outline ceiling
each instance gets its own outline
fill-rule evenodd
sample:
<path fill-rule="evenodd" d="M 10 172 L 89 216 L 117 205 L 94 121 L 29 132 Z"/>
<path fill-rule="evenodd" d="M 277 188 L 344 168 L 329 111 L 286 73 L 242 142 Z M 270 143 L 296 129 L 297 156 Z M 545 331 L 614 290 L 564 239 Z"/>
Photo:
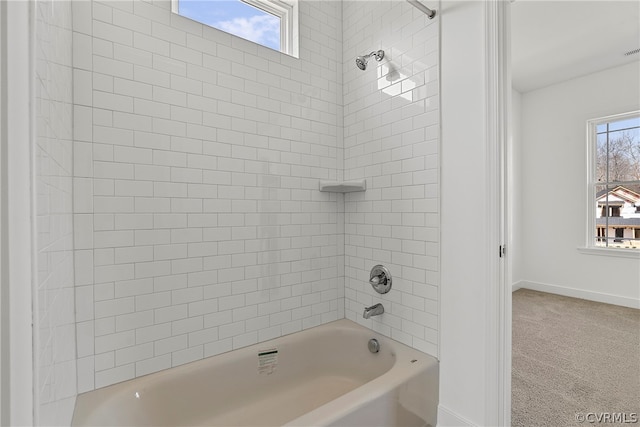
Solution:
<path fill-rule="evenodd" d="M 541 88 L 556 83 L 628 63 L 640 61 L 640 52 L 626 57 L 623 53 L 640 48 L 640 1 L 636 0 L 612 1 L 563 1 L 517 0 L 512 5 L 512 68 L 514 88 L 522 93 Z"/>

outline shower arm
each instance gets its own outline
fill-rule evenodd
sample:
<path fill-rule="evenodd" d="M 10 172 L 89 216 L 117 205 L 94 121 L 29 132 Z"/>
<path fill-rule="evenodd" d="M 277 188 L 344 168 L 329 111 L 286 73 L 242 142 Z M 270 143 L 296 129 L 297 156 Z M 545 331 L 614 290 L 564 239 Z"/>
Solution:
<path fill-rule="evenodd" d="M 436 11 L 429 8 L 424 5 L 418 0 L 406 0 L 412 5 L 420 10 L 427 15 L 429 19 L 433 19 L 436 15 Z"/>
<path fill-rule="evenodd" d="M 364 57 L 368 59 L 372 57 L 374 57 L 377 61 L 381 61 L 384 57 L 384 51 L 379 50 L 377 51 L 373 51 L 366 55 Z"/>

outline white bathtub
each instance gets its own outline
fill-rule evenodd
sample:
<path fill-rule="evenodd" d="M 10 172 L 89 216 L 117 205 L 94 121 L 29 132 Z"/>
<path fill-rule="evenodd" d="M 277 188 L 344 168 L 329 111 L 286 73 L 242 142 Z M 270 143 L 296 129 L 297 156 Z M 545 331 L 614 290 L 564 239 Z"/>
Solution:
<path fill-rule="evenodd" d="M 77 426 L 321 426 L 435 426 L 438 395 L 438 364 L 434 358 L 371 331 L 348 320 L 340 320 L 328 324 L 234 351 L 83 394 L 78 396 L 72 425 Z M 380 352 L 373 354 L 368 349 L 369 338 L 376 338 L 380 344 Z"/>

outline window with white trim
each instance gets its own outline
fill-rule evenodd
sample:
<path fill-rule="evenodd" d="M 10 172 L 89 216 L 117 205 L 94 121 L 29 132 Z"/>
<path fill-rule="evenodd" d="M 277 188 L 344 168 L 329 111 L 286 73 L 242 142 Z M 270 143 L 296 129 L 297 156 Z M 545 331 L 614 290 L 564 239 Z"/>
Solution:
<path fill-rule="evenodd" d="M 589 195 L 588 224 L 589 234 L 587 246 L 597 248 L 610 248 L 636 250 L 640 251 L 640 110 L 628 113 L 588 121 L 589 163 Z"/>
<path fill-rule="evenodd" d="M 297 0 L 172 0 L 172 11 L 182 16 L 231 34 L 298 58 L 298 5 Z"/>

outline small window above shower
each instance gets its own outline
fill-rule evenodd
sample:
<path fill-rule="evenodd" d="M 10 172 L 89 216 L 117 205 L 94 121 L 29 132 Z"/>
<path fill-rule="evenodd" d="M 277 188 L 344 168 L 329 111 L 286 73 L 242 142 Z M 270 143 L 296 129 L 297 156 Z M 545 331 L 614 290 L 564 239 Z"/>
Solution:
<path fill-rule="evenodd" d="M 172 0 L 172 12 L 200 23 L 295 57 L 299 57 L 298 48 L 298 0 Z"/>

